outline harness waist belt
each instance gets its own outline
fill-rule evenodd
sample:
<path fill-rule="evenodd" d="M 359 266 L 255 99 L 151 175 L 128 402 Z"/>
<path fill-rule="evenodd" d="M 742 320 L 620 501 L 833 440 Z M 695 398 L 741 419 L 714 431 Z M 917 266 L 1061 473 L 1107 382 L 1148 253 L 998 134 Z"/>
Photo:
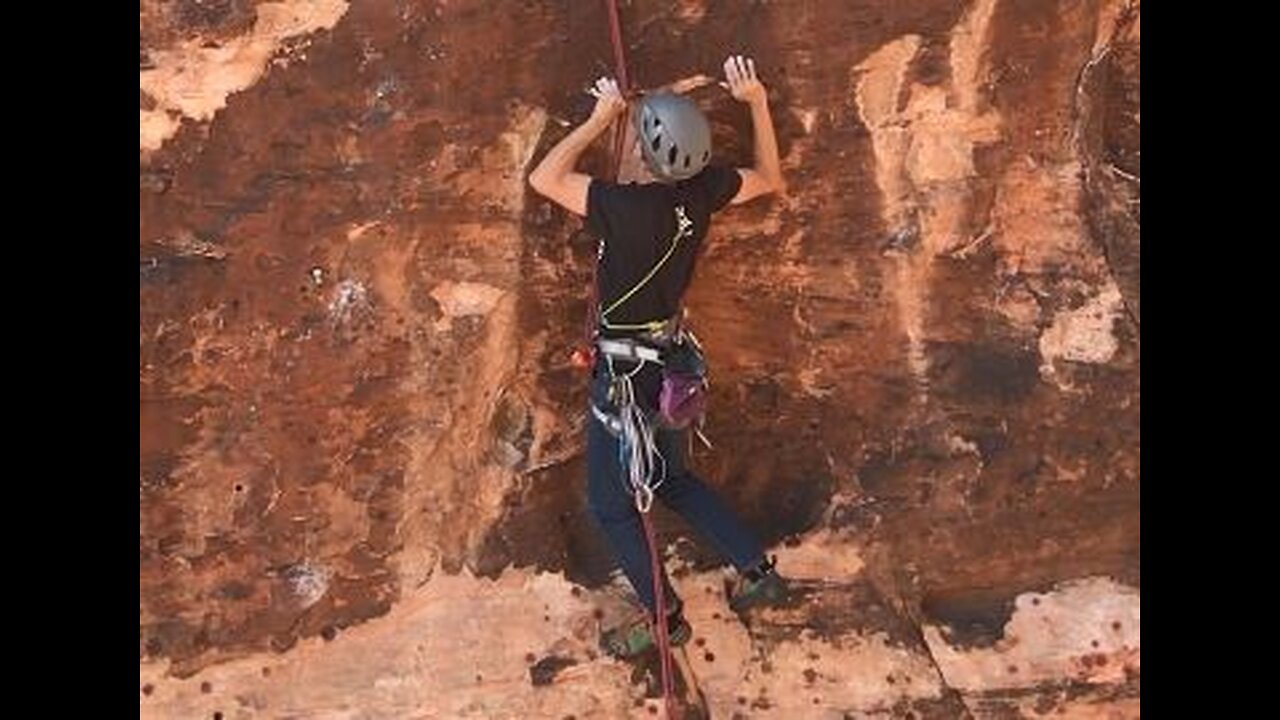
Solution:
<path fill-rule="evenodd" d="M 597 342 L 597 346 L 601 352 L 611 357 L 635 360 L 640 360 L 662 364 L 660 351 L 656 349 L 633 341 L 616 339 L 600 338 Z"/>

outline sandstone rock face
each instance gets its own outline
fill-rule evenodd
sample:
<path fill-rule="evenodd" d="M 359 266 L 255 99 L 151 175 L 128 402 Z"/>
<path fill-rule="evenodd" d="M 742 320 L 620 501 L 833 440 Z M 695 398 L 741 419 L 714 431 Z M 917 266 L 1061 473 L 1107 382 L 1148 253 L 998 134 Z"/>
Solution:
<path fill-rule="evenodd" d="M 626 590 L 584 505 L 585 380 L 568 359 L 582 331 L 593 243 L 580 222 L 527 190 L 530 165 L 590 110 L 582 88 L 614 63 L 604 2 L 143 0 L 140 15 L 140 704 L 143 717 L 539 718 L 648 717 L 658 709 L 652 663 L 632 667 L 596 657 L 596 628 L 628 612 Z M 712 122 L 718 163 L 752 162 L 747 112 L 699 74 L 714 75 L 729 52 L 752 53 L 770 92 L 789 193 L 725 211 L 712 229 L 687 305 L 714 367 L 708 449 L 696 448 L 692 462 L 763 537 L 797 587 L 791 602 L 741 621 L 726 609 L 723 561 L 679 519 L 659 509 L 656 523 L 696 632 L 679 662 L 694 713 L 712 717 L 1138 717 L 1140 706 L 1140 8 L 1138 1 L 883 0 L 854 2 L 620 2 L 630 73 L 642 88 L 686 80 Z M 608 153 L 602 142 L 583 165 L 603 174 Z"/>

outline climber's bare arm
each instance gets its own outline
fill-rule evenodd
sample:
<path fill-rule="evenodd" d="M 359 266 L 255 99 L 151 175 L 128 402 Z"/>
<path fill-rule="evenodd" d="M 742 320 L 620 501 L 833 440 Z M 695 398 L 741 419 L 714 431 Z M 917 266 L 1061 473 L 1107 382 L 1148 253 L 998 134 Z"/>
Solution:
<path fill-rule="evenodd" d="M 727 88 L 734 98 L 748 105 L 751 113 L 753 128 L 755 165 L 751 168 L 737 168 L 743 180 L 740 189 L 731 201 L 732 205 L 741 204 L 766 194 L 785 191 L 785 184 L 781 172 L 775 132 L 769 109 L 766 90 L 758 78 L 753 59 L 741 56 L 730 56 L 724 63 Z"/>
<path fill-rule="evenodd" d="M 627 107 L 615 80 L 601 77 L 589 91 L 597 100 L 591 116 L 550 150 L 529 176 L 530 185 L 535 191 L 581 217 L 587 214 L 587 197 L 591 176 L 574 170 L 575 165 L 586 148 L 607 129 Z"/>

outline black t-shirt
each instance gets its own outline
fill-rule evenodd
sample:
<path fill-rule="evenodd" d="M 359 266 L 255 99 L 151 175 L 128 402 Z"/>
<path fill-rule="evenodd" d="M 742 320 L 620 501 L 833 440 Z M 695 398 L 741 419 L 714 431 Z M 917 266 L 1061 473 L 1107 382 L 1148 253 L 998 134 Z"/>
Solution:
<path fill-rule="evenodd" d="M 599 299 L 608 325 L 634 325 L 668 318 L 675 314 L 692 275 L 695 258 L 708 229 L 711 214 L 726 206 L 741 187 L 741 175 L 733 168 L 710 166 L 694 177 L 675 183 L 619 184 L 593 179 L 589 186 L 587 204 L 587 225 L 602 241 L 597 275 Z M 661 268 L 626 300 L 616 304 L 665 258 Z M 605 336 L 626 336 L 627 331 L 605 329 Z"/>

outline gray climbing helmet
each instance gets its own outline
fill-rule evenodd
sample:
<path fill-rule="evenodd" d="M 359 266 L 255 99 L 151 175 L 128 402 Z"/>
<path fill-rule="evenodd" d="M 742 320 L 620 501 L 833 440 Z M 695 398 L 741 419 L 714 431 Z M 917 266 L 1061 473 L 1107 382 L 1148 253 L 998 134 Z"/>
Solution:
<path fill-rule="evenodd" d="M 702 170 L 710 159 L 711 133 L 707 119 L 692 100 L 680 95 L 664 92 L 644 96 L 638 105 L 634 119 L 644 158 L 651 172 L 661 181 L 672 182 L 692 177 Z"/>

